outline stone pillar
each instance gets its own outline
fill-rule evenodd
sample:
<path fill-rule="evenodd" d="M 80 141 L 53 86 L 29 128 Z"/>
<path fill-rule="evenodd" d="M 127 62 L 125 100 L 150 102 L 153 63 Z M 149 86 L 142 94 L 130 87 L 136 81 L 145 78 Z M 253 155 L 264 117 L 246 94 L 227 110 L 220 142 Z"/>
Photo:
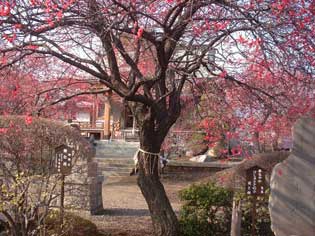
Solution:
<path fill-rule="evenodd" d="M 104 116 L 104 139 L 109 139 L 111 134 L 110 133 L 110 120 L 111 106 L 108 98 L 106 102 L 105 100 Z"/>
<path fill-rule="evenodd" d="M 315 149 L 315 120 L 310 118 L 304 118 L 296 122 L 293 131 L 293 150 L 289 157 L 284 161 L 276 165 L 272 172 L 271 180 L 269 206 L 271 221 L 271 227 L 276 236 L 315 236 Z"/>
<path fill-rule="evenodd" d="M 104 176 L 99 176 L 98 173 L 98 166 L 97 162 L 89 162 L 88 165 L 88 183 L 89 189 L 88 187 L 89 195 L 89 209 L 91 214 L 94 215 L 102 212 L 103 210 L 102 188 L 102 187 L 104 179 Z"/>
<path fill-rule="evenodd" d="M 66 209 L 83 210 L 89 211 L 92 215 L 100 213 L 103 211 L 102 186 L 104 181 L 104 177 L 98 175 L 98 166 L 97 162 L 93 161 L 89 162 L 81 161 L 77 162 L 73 169 L 72 174 L 66 177 L 65 192 L 65 205 Z"/>

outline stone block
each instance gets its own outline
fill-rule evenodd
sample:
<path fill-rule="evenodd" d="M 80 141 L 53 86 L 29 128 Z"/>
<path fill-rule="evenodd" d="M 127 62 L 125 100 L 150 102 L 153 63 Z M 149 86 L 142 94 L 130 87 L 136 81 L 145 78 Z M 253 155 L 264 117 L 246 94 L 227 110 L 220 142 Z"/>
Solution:
<path fill-rule="evenodd" d="M 84 162 L 79 162 L 73 167 L 71 175 L 67 176 L 65 180 L 65 207 L 69 209 L 85 210 L 90 212 L 91 214 L 95 214 L 99 212 L 103 211 L 102 187 L 104 178 L 103 176 L 98 176 L 98 169 L 97 162 L 86 162 L 82 161 Z M 57 203 L 58 205 L 61 203 Z"/>
<path fill-rule="evenodd" d="M 89 162 L 88 165 L 88 177 L 96 177 L 98 174 L 98 163 L 96 162 Z"/>
<path fill-rule="evenodd" d="M 315 236 L 315 149 L 315 120 L 308 118 L 303 118 L 296 123 L 293 129 L 293 147 L 292 154 L 283 162 L 276 165 L 272 172 L 271 179 L 269 207 L 271 218 L 271 226 L 276 236 Z"/>

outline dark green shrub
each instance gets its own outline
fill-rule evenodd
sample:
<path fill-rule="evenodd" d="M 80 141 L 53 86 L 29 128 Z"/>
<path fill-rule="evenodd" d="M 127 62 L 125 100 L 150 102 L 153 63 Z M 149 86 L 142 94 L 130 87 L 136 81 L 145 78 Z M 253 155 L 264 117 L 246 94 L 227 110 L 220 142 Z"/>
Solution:
<path fill-rule="evenodd" d="M 180 192 L 180 198 L 184 203 L 180 212 L 180 223 L 183 236 L 230 236 L 231 219 L 233 196 L 234 194 L 232 190 L 219 187 L 212 183 L 208 183 L 206 184 L 194 185 Z M 256 219 L 256 236 L 274 236 L 270 228 L 270 218 L 268 208 L 268 194 L 265 195 L 267 196 L 258 198 L 256 204 L 257 208 Z M 236 193 L 235 198 L 242 201 L 242 227 L 241 236 L 251 236 L 252 212 L 252 198 L 242 193 Z"/>
<path fill-rule="evenodd" d="M 194 185 L 184 190 L 180 193 L 180 197 L 185 203 L 180 212 L 180 222 L 183 236 L 203 236 L 207 235 L 216 236 L 228 235 L 230 231 L 230 226 L 233 192 L 224 188 L 218 187 L 211 183 L 207 183 L 209 184 Z"/>
<path fill-rule="evenodd" d="M 266 195 L 262 197 L 258 197 L 256 203 L 256 225 L 255 223 L 256 234 L 254 235 L 261 236 L 274 236 L 274 235 L 270 227 L 271 224 L 269 210 L 268 208 L 268 204 L 269 194 L 266 194 Z M 252 196 L 248 196 L 243 193 L 238 193 L 236 196 L 237 198 L 242 199 L 242 235 L 247 236 L 251 236 L 252 214 L 253 205 L 252 203 L 253 201 Z"/>

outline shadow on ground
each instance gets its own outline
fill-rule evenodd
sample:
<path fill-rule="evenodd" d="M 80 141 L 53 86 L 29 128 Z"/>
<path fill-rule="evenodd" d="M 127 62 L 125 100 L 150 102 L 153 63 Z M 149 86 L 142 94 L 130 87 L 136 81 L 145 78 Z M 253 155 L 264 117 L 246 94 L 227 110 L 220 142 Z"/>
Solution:
<path fill-rule="evenodd" d="M 150 216 L 148 209 L 137 209 L 119 208 L 114 208 L 110 209 L 105 209 L 97 214 L 98 215 L 116 216 L 138 216 L 136 217 L 143 216 Z"/>

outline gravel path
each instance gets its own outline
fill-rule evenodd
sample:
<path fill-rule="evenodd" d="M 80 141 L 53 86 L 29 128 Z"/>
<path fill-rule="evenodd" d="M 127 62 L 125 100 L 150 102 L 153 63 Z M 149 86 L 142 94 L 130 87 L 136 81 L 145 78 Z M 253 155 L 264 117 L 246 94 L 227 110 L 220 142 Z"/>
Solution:
<path fill-rule="evenodd" d="M 109 178 L 103 186 L 103 196 L 104 214 L 96 216 L 83 215 L 84 217 L 89 219 L 97 225 L 99 229 L 113 236 L 152 236 L 152 225 L 147 205 L 136 182 L 136 176 L 131 176 L 133 177 Z M 181 204 L 178 196 L 178 192 L 189 185 L 196 180 L 163 178 L 162 181 L 173 208 L 178 214 Z"/>

